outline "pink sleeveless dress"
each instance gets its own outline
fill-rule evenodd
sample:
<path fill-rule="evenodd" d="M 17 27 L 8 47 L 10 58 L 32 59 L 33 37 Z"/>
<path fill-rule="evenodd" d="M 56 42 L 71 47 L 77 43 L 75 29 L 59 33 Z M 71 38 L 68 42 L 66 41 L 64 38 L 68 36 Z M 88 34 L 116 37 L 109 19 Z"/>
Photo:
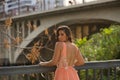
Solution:
<path fill-rule="evenodd" d="M 68 66 L 68 63 L 66 59 L 66 45 L 67 44 L 63 43 L 64 47 L 63 45 L 63 51 L 62 51 L 60 60 L 58 64 L 55 72 L 55 76 L 54 80 L 79 80 L 79 78 L 77 72 L 74 68 L 73 66 Z"/>

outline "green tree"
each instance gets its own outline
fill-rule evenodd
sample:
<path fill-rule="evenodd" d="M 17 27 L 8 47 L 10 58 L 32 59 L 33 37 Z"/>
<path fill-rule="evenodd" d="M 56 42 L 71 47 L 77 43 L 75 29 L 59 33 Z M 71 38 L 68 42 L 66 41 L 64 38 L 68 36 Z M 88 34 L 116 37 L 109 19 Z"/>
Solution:
<path fill-rule="evenodd" d="M 99 33 L 97 33 L 93 35 L 87 40 L 86 41 L 86 37 L 82 39 L 77 39 L 76 38 L 75 43 L 80 49 L 80 50 L 86 59 L 88 59 L 88 61 L 97 60 L 104 60 L 119 59 L 120 57 L 120 25 L 112 25 L 108 28 L 101 29 L 101 32 Z"/>

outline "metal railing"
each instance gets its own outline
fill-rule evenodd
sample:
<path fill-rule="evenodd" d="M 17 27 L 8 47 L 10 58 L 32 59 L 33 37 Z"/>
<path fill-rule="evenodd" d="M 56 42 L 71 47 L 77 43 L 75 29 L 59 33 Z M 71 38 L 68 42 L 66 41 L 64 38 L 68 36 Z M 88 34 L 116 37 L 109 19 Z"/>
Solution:
<path fill-rule="evenodd" d="M 85 65 L 81 66 L 74 67 L 78 70 L 79 77 L 80 75 L 80 80 L 120 80 L 120 59 L 116 60 L 112 60 L 104 61 L 98 61 L 86 62 Z M 55 67 L 45 67 L 37 65 L 25 65 L 23 66 L 12 66 L 0 67 L 0 80 L 5 80 L 3 79 L 8 80 L 51 80 L 49 76 L 48 78 L 48 74 L 45 78 L 45 75 L 44 78 L 40 76 L 43 75 L 40 73 L 44 73 L 47 74 L 55 71 Z"/>

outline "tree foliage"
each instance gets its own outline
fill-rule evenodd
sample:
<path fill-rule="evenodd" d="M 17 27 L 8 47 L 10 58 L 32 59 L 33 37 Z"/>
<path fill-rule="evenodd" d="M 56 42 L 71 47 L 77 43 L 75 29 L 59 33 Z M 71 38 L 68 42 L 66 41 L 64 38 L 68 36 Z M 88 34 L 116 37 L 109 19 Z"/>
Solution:
<path fill-rule="evenodd" d="M 81 39 L 77 39 L 75 42 L 80 49 L 81 52 L 88 61 L 95 60 L 107 60 L 116 59 L 120 58 L 120 25 L 112 25 L 108 28 L 101 29 L 101 32 L 99 33 L 93 34 L 87 41 L 85 38 Z"/>
<path fill-rule="evenodd" d="M 21 31 L 17 31 L 17 29 L 14 33 L 18 35 L 11 35 L 10 31 L 15 28 L 12 26 L 13 22 L 11 17 L 10 17 L 6 18 L 6 19 L 2 28 L 1 30 L 0 28 L 0 32 L 4 35 L 3 39 L 3 43 L 0 43 L 1 46 L 5 48 L 4 50 L 10 50 L 12 46 L 12 48 L 17 48 L 19 53 L 19 50 L 23 50 L 24 51 L 20 53 L 23 54 L 28 61 L 27 62 L 23 62 L 23 63 L 27 63 L 29 60 L 32 64 L 36 64 L 36 61 L 39 62 L 42 60 L 42 61 L 46 61 L 42 58 L 41 53 L 44 50 L 42 49 L 47 49 L 45 50 L 53 53 L 53 47 L 51 47 L 51 44 L 55 45 L 51 42 L 54 40 L 53 38 L 56 33 L 56 29 L 54 29 L 50 31 L 48 28 L 43 31 L 36 39 L 33 39 L 33 44 L 31 41 L 30 45 L 29 45 L 25 47 L 20 47 L 20 45 L 22 42 L 23 41 L 28 41 L 28 38 L 27 40 L 20 35 L 23 32 Z M 30 29 L 32 31 L 36 30 L 38 27 L 37 25 L 33 24 L 32 25 L 30 21 L 29 20 L 26 24 L 28 29 Z"/>

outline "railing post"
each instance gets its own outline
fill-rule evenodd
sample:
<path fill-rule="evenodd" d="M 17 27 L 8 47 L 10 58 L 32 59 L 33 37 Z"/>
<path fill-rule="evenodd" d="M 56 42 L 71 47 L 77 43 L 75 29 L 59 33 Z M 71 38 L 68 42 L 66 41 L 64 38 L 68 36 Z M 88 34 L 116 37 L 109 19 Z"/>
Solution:
<path fill-rule="evenodd" d="M 110 68 L 107 69 L 107 73 L 108 79 L 106 80 L 110 80 Z"/>
<path fill-rule="evenodd" d="M 93 80 L 96 80 L 96 69 L 93 69 Z"/>
<path fill-rule="evenodd" d="M 116 77 L 117 71 L 115 67 L 114 69 L 114 74 L 113 72 L 114 76 L 114 79 L 112 80 L 116 80 L 117 75 Z"/>
<path fill-rule="evenodd" d="M 88 74 L 89 72 L 87 68 L 85 72 L 86 78 L 86 80 L 88 80 L 89 76 L 88 78 Z"/>
<path fill-rule="evenodd" d="M 100 80 L 103 80 L 103 69 L 100 69 Z"/>

